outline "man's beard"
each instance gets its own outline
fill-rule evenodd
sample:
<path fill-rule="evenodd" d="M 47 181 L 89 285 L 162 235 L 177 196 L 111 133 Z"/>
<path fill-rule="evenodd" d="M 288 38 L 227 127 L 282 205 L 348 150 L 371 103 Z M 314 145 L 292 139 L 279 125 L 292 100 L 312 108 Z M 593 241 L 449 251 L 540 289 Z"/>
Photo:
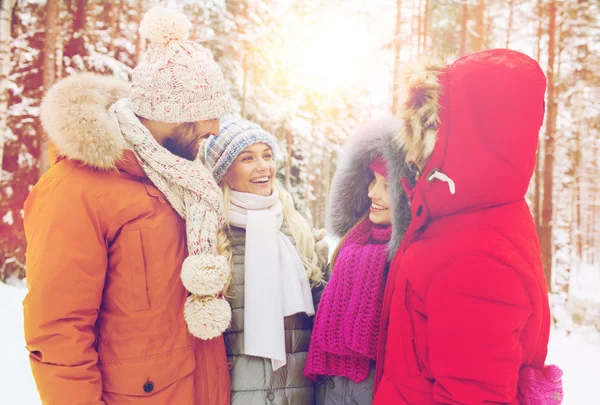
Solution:
<path fill-rule="evenodd" d="M 165 139 L 163 146 L 172 153 L 187 160 L 192 161 L 196 159 L 199 149 L 199 143 L 204 134 L 200 134 L 196 132 L 196 123 L 183 123 L 174 129 L 169 137 Z"/>

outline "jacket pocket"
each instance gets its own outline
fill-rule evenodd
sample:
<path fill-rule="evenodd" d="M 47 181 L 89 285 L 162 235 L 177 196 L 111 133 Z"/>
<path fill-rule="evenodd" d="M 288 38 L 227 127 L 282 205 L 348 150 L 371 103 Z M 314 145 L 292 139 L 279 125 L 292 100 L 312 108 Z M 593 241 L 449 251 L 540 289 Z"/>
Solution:
<path fill-rule="evenodd" d="M 172 385 L 190 375 L 189 387 L 177 387 L 185 397 L 194 398 L 194 383 L 191 375 L 195 369 L 195 359 L 192 347 L 186 348 L 151 356 L 106 364 L 99 363 L 99 367 L 102 374 L 103 391 L 112 394 L 141 397 L 158 395 Z"/>
<path fill-rule="evenodd" d="M 125 247 L 131 279 L 131 288 L 133 304 L 134 311 L 142 311 L 150 308 L 148 292 L 147 274 L 142 239 L 142 231 L 138 229 L 125 232 L 123 233 Z"/>

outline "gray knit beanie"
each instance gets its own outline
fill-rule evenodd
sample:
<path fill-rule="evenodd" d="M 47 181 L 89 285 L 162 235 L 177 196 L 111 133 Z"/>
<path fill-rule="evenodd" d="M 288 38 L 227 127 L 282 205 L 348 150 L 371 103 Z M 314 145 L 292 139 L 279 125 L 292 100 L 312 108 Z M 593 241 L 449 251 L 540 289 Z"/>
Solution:
<path fill-rule="evenodd" d="M 275 138 L 259 126 L 259 125 L 236 116 L 229 115 L 222 118 L 220 122 L 221 127 L 219 136 L 211 136 L 208 140 L 206 146 L 206 162 L 218 183 L 220 182 L 233 162 L 246 147 L 258 143 L 266 143 L 277 157 L 278 150 Z"/>

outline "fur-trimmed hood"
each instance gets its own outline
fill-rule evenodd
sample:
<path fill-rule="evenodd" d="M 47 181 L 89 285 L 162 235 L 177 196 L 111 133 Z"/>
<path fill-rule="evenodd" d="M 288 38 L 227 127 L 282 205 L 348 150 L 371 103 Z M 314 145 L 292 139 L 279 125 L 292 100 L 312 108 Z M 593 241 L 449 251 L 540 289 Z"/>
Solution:
<path fill-rule="evenodd" d="M 330 232 L 337 237 L 342 237 L 368 212 L 371 202 L 367 195 L 369 185 L 373 178 L 373 174 L 369 168 L 370 163 L 379 155 L 383 156 L 387 161 L 389 179 L 396 177 L 397 181 L 390 181 L 389 193 L 392 204 L 392 223 L 394 231 L 388 250 L 392 256 L 397 249 L 410 221 L 410 209 L 407 198 L 399 181 L 400 175 L 406 168 L 404 153 L 388 153 L 392 149 L 391 138 L 399 129 L 401 121 L 392 119 L 384 119 L 360 125 L 347 139 L 340 153 L 340 157 L 331 187 L 327 227 Z"/>
<path fill-rule="evenodd" d="M 127 148 L 125 141 L 114 121 L 108 113 L 108 109 L 112 104 L 120 99 L 128 96 L 129 83 L 110 77 L 89 73 L 84 73 L 67 77 L 58 82 L 48 90 L 41 104 L 40 117 L 44 129 L 56 148 L 59 155 L 80 161 L 87 165 L 100 169 L 114 169 Z"/>
<path fill-rule="evenodd" d="M 413 211 L 420 213 L 411 226 L 422 227 L 432 218 L 505 204 L 523 199 L 534 169 L 539 130 L 543 120 L 544 110 L 545 77 L 538 63 L 522 53 L 506 49 L 495 49 L 466 55 L 448 65 L 424 62 L 409 70 L 406 76 L 406 95 L 399 117 L 402 122 L 400 129 L 394 136 L 394 153 L 403 153 L 415 159 L 423 173 L 410 192 Z"/>

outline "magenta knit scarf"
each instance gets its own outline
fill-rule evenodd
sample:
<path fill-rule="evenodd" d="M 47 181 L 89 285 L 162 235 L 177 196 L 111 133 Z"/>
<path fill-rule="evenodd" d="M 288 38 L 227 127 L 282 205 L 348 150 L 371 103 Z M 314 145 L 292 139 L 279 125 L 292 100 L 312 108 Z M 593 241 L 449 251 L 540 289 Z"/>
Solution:
<path fill-rule="evenodd" d="M 371 365 L 371 360 L 375 360 L 381 311 L 385 286 L 386 258 L 386 245 L 391 236 L 391 226 L 377 226 L 367 219 L 354 228 L 347 237 L 340 250 L 332 276 L 325 289 L 317 311 L 304 375 L 314 380 L 319 375 L 344 376 L 357 382 L 362 381 L 368 377 Z"/>

